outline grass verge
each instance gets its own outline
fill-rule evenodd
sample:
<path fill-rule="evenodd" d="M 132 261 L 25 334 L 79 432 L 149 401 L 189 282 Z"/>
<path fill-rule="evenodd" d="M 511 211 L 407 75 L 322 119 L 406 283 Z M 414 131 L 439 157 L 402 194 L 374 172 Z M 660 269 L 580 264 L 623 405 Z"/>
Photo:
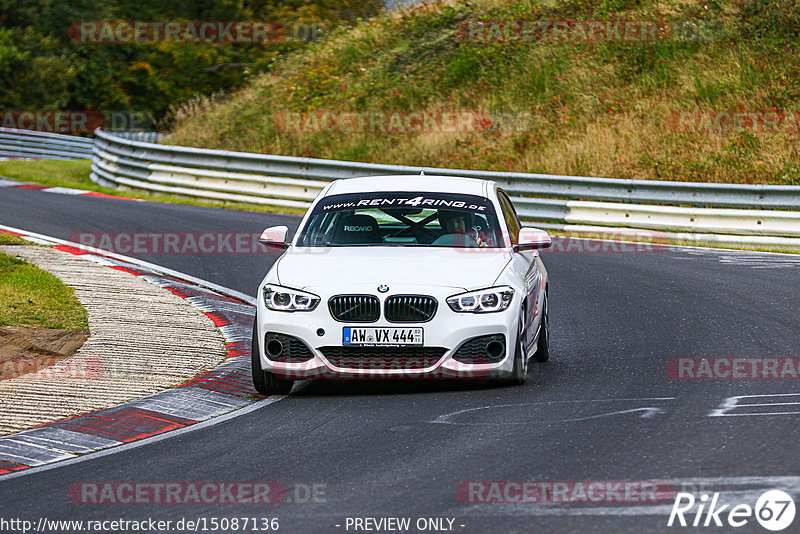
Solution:
<path fill-rule="evenodd" d="M 0 230 L 0 245 L 30 245 L 31 243 L 24 240 L 12 234 Z"/>
<path fill-rule="evenodd" d="M 291 56 L 241 90 L 225 98 L 194 101 L 176 110 L 172 141 L 182 145 L 284 155 L 455 168 L 623 178 L 713 182 L 800 184 L 800 4 L 795 0 L 547 0 L 451 0 L 406 9 L 345 28 Z M 389 131 L 337 114 L 375 112 L 388 128 L 395 113 L 426 113 L 433 117 L 442 112 L 474 111 L 491 119 L 485 129 L 415 131 L 399 127 Z M 579 28 L 618 21 L 643 21 L 658 25 L 658 39 L 586 40 L 586 34 L 562 30 L 574 23 Z M 562 29 L 543 40 L 504 39 L 503 31 L 515 29 L 492 21 L 556 21 Z M 469 28 L 484 23 L 488 31 L 470 40 Z"/>
<path fill-rule="evenodd" d="M 80 303 L 71 288 L 63 283 L 55 276 L 23 260 L 0 253 L 0 326 L 32 326 L 56 329 L 88 329 L 88 319 L 87 312 Z M 0 239 L 7 239 L 8 234 L 0 233 Z"/>

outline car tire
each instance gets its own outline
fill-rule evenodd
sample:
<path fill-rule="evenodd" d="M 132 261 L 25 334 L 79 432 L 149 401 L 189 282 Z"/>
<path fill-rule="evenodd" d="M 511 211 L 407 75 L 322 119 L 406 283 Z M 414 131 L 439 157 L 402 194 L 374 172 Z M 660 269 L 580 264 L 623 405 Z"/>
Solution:
<path fill-rule="evenodd" d="M 545 291 L 545 295 L 541 325 L 541 330 L 537 344 L 537 349 L 533 356 L 535 361 L 541 363 L 547 362 L 549 359 L 550 331 L 549 324 L 549 305 L 547 295 Z"/>
<path fill-rule="evenodd" d="M 514 353 L 514 362 L 512 376 L 506 381 L 508 385 L 519 386 L 523 385 L 527 378 L 527 357 L 522 346 L 522 339 L 523 335 L 522 326 L 524 323 L 524 316 L 521 312 L 519 323 L 519 331 L 516 339 Z"/>
<path fill-rule="evenodd" d="M 253 327 L 251 351 L 251 363 L 252 379 L 255 390 L 262 395 L 284 395 L 289 393 L 293 386 L 293 380 L 279 378 L 272 373 L 264 371 L 261 367 L 259 343 L 257 325 L 257 320 Z"/>

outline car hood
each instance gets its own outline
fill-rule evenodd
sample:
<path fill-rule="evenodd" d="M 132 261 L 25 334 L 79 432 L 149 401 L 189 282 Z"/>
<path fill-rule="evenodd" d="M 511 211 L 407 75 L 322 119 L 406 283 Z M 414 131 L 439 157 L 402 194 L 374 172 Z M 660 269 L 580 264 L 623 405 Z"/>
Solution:
<path fill-rule="evenodd" d="M 292 247 L 280 259 L 277 268 L 278 284 L 305 290 L 320 286 L 331 288 L 352 285 L 371 284 L 377 286 L 384 284 L 416 285 L 460 288 L 466 291 L 491 286 L 511 259 L 511 253 L 505 249 L 466 249 L 419 247 L 318 247 L 297 248 Z"/>

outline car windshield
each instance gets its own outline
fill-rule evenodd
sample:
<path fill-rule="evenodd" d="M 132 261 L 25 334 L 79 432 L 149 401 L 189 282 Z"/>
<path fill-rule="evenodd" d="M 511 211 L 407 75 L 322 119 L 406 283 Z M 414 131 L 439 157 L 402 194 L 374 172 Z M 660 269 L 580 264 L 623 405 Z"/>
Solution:
<path fill-rule="evenodd" d="M 405 192 L 365 193 L 334 195 L 324 198 L 317 204 L 300 233 L 296 246 L 312 247 L 319 246 L 416 246 L 466 248 L 482 247 L 497 248 L 503 245 L 501 232 L 493 205 L 487 198 L 473 195 L 441 193 Z"/>

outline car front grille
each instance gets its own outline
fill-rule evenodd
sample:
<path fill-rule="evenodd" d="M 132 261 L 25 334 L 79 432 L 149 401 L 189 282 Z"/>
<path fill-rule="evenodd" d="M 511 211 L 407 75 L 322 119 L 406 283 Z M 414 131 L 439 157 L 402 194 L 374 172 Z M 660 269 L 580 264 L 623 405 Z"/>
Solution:
<path fill-rule="evenodd" d="M 400 323 L 407 323 L 426 322 L 432 319 L 437 309 L 438 304 L 436 299 L 430 296 L 414 295 L 398 295 L 387 298 L 384 304 L 384 316 L 389 322 Z"/>
<path fill-rule="evenodd" d="M 462 345 L 456 352 L 453 359 L 462 363 L 471 364 L 482 364 L 495 363 L 501 360 L 505 355 L 506 350 L 505 337 L 499 334 L 475 337 L 469 340 Z M 498 355 L 491 357 L 487 353 L 487 345 L 494 342 L 502 344 L 502 352 Z"/>
<path fill-rule="evenodd" d="M 274 361 L 289 363 L 298 363 L 307 361 L 313 358 L 313 354 L 309 347 L 302 341 L 298 338 L 288 335 L 271 332 L 265 334 L 263 351 L 267 346 L 269 342 L 275 340 L 281 342 L 282 350 L 278 356 L 274 357 L 267 352 L 267 357 Z"/>
<path fill-rule="evenodd" d="M 384 370 L 395 369 L 401 370 L 406 369 L 420 369 L 430 367 L 436 364 L 448 350 L 440 347 L 324 347 L 319 349 L 329 362 L 339 368 Z"/>
<path fill-rule="evenodd" d="M 374 322 L 378 320 L 380 316 L 380 303 L 377 297 L 370 295 L 338 295 L 330 298 L 328 302 L 329 310 L 333 318 L 340 322 L 350 322 L 363 323 Z"/>

